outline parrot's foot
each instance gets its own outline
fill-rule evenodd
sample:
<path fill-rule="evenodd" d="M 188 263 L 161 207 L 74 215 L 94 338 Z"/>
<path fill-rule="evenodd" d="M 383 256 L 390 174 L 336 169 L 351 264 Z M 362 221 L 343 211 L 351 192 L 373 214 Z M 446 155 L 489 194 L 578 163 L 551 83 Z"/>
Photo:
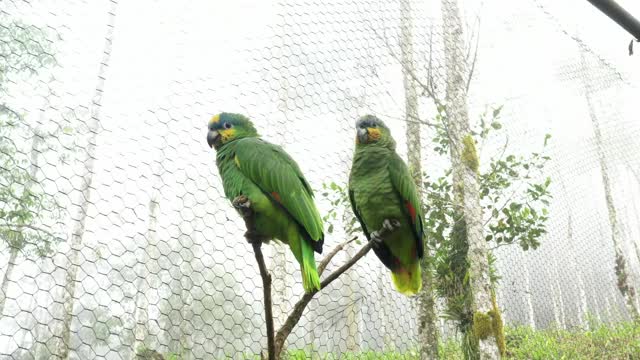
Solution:
<path fill-rule="evenodd" d="M 401 226 L 400 221 L 399 221 L 395 219 L 389 220 L 390 219 L 385 219 L 383 222 L 383 228 L 390 232 L 394 231 L 395 229 L 400 227 Z"/>
<path fill-rule="evenodd" d="M 383 242 L 383 240 L 382 238 L 377 231 L 370 233 L 370 241 L 372 242 L 372 246 L 375 248 L 379 248 Z"/>
<path fill-rule="evenodd" d="M 383 222 L 382 228 L 380 230 L 372 232 L 370 235 L 370 239 L 373 243 L 373 247 L 378 248 L 383 242 L 383 236 L 387 233 L 389 233 L 393 231 L 401 225 L 399 221 L 395 219 L 390 220 L 386 218 Z"/>
<path fill-rule="evenodd" d="M 249 244 L 263 243 L 269 241 L 267 240 L 271 240 L 267 237 L 258 233 L 254 230 L 247 230 L 244 235 L 246 239 Z"/>
<path fill-rule="evenodd" d="M 257 244 L 265 242 L 271 239 L 259 233 L 255 230 L 254 215 L 253 211 L 251 207 L 251 202 L 248 197 L 244 195 L 239 195 L 241 196 L 236 197 L 232 202 L 233 207 L 238 211 L 245 221 L 245 223 L 247 230 L 244 235 L 248 243 L 253 244 Z"/>
<path fill-rule="evenodd" d="M 250 216 L 252 212 L 251 207 L 251 203 L 248 197 L 244 195 L 239 195 L 241 196 L 236 197 L 232 202 L 233 207 L 238 211 L 243 218 Z"/>

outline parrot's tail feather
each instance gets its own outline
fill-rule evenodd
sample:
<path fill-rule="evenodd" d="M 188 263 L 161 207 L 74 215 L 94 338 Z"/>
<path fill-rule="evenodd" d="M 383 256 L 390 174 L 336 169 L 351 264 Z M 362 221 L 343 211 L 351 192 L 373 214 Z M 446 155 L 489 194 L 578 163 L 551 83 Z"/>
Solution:
<path fill-rule="evenodd" d="M 304 290 L 308 293 L 314 290 L 320 290 L 320 281 L 316 266 L 314 255 L 314 251 L 310 244 L 307 241 L 303 240 L 301 241 L 302 259 L 301 268 L 303 284 Z"/>
<path fill-rule="evenodd" d="M 415 295 L 421 290 L 422 286 L 421 268 L 419 262 L 415 262 L 415 263 L 406 267 L 401 268 L 391 273 L 392 280 L 398 292 L 402 293 L 403 295 L 410 296 Z"/>

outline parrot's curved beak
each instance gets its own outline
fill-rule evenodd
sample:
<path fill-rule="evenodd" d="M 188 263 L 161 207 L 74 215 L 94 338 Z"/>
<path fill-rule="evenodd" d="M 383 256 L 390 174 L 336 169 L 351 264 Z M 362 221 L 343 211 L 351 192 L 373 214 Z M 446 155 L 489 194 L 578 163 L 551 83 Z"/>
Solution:
<path fill-rule="evenodd" d="M 368 131 L 366 128 L 362 128 L 358 127 L 357 130 L 357 135 L 358 141 L 360 144 L 364 144 L 368 142 L 369 134 L 368 136 Z"/>
<path fill-rule="evenodd" d="M 209 131 L 207 135 L 207 142 L 211 149 L 212 148 L 213 148 L 216 141 L 219 136 L 219 134 L 217 131 L 211 130 L 213 131 Z"/>

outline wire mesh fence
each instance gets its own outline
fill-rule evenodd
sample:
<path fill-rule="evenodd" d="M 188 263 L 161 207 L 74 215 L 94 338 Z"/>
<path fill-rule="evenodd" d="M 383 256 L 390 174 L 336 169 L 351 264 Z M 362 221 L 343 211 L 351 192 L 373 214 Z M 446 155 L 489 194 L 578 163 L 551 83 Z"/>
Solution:
<path fill-rule="evenodd" d="M 215 163 L 215 155 L 205 142 L 207 120 L 215 113 L 232 110 L 251 117 L 263 138 L 282 146 L 299 164 L 315 192 L 320 213 L 337 213 L 325 223 L 327 250 L 348 238 L 348 203 L 333 203 L 336 189 L 346 186 L 354 147 L 355 119 L 371 112 L 390 126 L 402 158 L 415 157 L 430 180 L 442 176 L 451 164 L 434 149 L 438 130 L 429 124 L 438 112 L 438 101 L 449 107 L 456 99 L 448 97 L 452 74 L 459 74 L 465 84 L 464 98 L 473 127 L 487 110 L 502 107 L 500 135 L 478 143 L 481 170 L 507 149 L 518 155 L 537 152 L 548 139 L 544 153 L 551 159 L 540 177 L 551 177 L 549 219 L 539 249 L 524 251 L 518 246 L 496 246 L 497 300 L 507 324 L 537 327 L 587 328 L 593 319 L 612 323 L 630 318 L 629 305 L 640 307 L 640 297 L 630 289 L 640 287 L 640 126 L 637 119 L 637 58 L 625 58 L 625 43 L 611 44 L 622 32 L 578 1 L 565 4 L 541 0 L 505 4 L 459 1 L 462 35 L 453 44 L 451 1 L 318 0 L 266 2 L 112 1 L 31 2 L 3 1 L 0 16 L 0 270 L 0 357 L 13 359 L 86 358 L 128 359 L 155 351 L 187 359 L 252 357 L 266 345 L 262 285 L 250 245 L 244 240 L 244 223 L 226 199 Z M 416 354 L 419 348 L 419 302 L 396 292 L 382 263 L 370 254 L 313 299 L 286 344 L 287 350 L 340 356 L 371 351 Z M 299 271 L 291 253 L 283 246 L 271 244 L 264 247 L 273 281 L 275 326 L 281 325 L 303 292 Z M 346 261 L 361 246 L 353 242 L 329 264 L 330 271 Z M 442 337 L 457 337 L 456 326 L 440 317 L 437 322 Z M 465 69 L 456 68 L 450 59 L 452 47 L 464 58 Z M 590 22 L 598 24 L 599 33 L 579 27 Z M 444 301 L 437 300 L 437 314 L 446 313 Z M 568 15 L 580 10 L 580 22 Z"/>

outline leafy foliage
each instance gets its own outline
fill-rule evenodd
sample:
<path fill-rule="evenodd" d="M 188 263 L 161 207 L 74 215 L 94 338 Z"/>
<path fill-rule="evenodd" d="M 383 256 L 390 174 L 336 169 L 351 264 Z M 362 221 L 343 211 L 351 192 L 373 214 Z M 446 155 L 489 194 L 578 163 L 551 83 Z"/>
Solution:
<path fill-rule="evenodd" d="M 347 184 L 341 185 L 332 182 L 328 184 L 323 184 L 323 191 L 321 195 L 324 199 L 330 203 L 331 207 L 327 213 L 323 217 L 323 221 L 328 224 L 327 233 L 332 234 L 335 230 L 336 221 L 344 225 L 344 230 L 347 235 L 348 239 L 356 239 L 356 243 L 360 244 L 360 240 L 363 235 L 361 226 L 357 220 L 351 208 L 348 192 L 348 188 Z"/>
<path fill-rule="evenodd" d="M 25 120 L 22 114 L 12 108 L 9 104 L 0 103 L 0 240 L 4 241 L 13 251 L 20 250 L 29 252 L 33 250 L 37 256 L 44 256 L 51 252 L 54 243 L 62 238 L 42 225 L 45 219 L 56 220 L 62 216 L 62 208 L 53 196 L 47 194 L 38 183 L 36 176 L 37 166 L 34 161 L 41 150 L 36 148 L 37 143 L 44 141 L 43 135 L 36 132 Z M 0 95 L 4 98 L 8 98 L 7 83 L 18 81 L 13 77 L 37 75 L 41 69 L 55 64 L 55 59 L 48 34 L 39 28 L 0 16 L 3 24 L 0 28 Z M 24 148 L 18 138 L 33 138 L 33 144 L 31 159 L 27 154 L 28 150 Z"/>
<path fill-rule="evenodd" d="M 52 44 L 53 40 L 48 32 L 38 27 L 29 25 L 0 13 L 0 45 L 0 93 L 5 93 L 7 83 L 11 80 L 13 76 L 25 75 L 30 76 L 37 75 L 41 69 L 55 64 L 56 60 L 52 50 Z"/>
<path fill-rule="evenodd" d="M 549 189 L 552 180 L 548 177 L 539 180 L 547 162 L 551 159 L 542 153 L 535 152 L 527 156 L 506 153 L 508 141 L 501 154 L 489 162 L 486 170 L 479 173 L 480 193 L 485 219 L 487 239 L 494 247 L 518 243 L 524 250 L 535 249 L 539 246 L 539 239 L 546 233 L 545 224 L 548 219 L 548 207 L 551 196 Z M 428 237 L 433 247 L 438 247 L 446 242 L 456 220 L 450 169 L 443 176 L 432 180 L 425 174 L 424 192 Z M 502 128 L 499 118 L 502 106 L 492 110 L 489 116 L 486 111 L 480 118 L 480 129 L 473 132 L 483 140 Z M 446 116 L 439 112 L 434 121 L 438 125 L 433 141 L 436 145 L 433 151 L 442 156 L 448 152 L 450 142 L 446 134 Z M 551 135 L 546 135 L 543 144 L 543 152 L 547 145 Z"/>
<path fill-rule="evenodd" d="M 640 344 L 637 340 L 640 336 L 640 326 L 632 322 L 611 325 L 603 324 L 595 324 L 590 331 L 549 329 L 545 330 L 536 330 L 526 327 L 506 328 L 507 353 L 504 359 L 606 359 L 633 359 L 640 351 Z M 326 354 L 312 354 L 307 351 L 299 349 L 290 349 L 283 356 L 287 359 L 312 359 L 327 360 L 342 359 L 365 360 L 406 360 L 421 359 L 418 350 L 409 349 L 405 351 L 384 351 L 364 350 L 358 353 Z M 459 342 L 454 338 L 450 338 L 438 344 L 438 350 L 439 358 L 443 360 L 461 360 L 465 358 Z M 152 357 L 140 357 L 143 351 L 147 354 L 158 354 L 157 352 L 144 348 L 138 351 L 139 358 L 156 359 Z M 260 359 L 260 355 L 251 355 L 245 354 L 242 359 Z M 166 359 L 182 359 L 172 354 L 168 354 Z"/>
<path fill-rule="evenodd" d="M 572 331 L 552 329 L 539 331 L 526 327 L 520 327 L 507 329 L 508 358 L 514 359 L 635 359 L 640 353 L 640 325 L 632 322 L 611 325 L 603 324 L 595 326 L 591 331 Z"/>
<path fill-rule="evenodd" d="M 526 327 L 506 328 L 507 353 L 505 359 L 635 359 L 640 352 L 640 344 L 637 340 L 640 336 L 640 326 L 632 322 L 613 324 L 595 324 L 590 331 L 549 329 L 545 330 L 536 330 Z M 461 347 L 455 339 L 450 339 L 439 345 L 440 360 L 460 360 L 464 358 Z"/>

